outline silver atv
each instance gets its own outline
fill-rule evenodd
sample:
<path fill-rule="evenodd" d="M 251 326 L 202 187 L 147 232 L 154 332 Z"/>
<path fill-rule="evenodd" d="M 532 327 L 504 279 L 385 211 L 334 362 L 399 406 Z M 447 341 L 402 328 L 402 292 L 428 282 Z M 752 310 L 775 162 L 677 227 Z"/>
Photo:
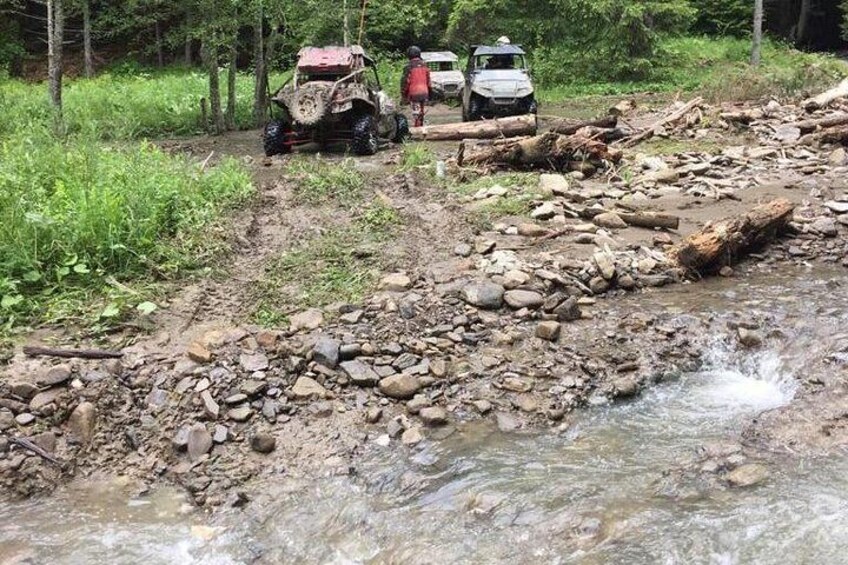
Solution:
<path fill-rule="evenodd" d="M 458 57 L 454 53 L 447 51 L 445 52 L 423 52 L 421 57 L 431 71 L 431 87 L 433 99 L 440 100 L 461 99 L 465 78 L 463 74 L 458 68 Z"/>
<path fill-rule="evenodd" d="M 535 93 L 526 60 L 526 53 L 518 45 L 501 44 L 494 46 L 475 46 L 469 59 L 466 72 L 462 101 L 464 121 L 473 121 L 488 118 L 538 113 L 538 107 L 535 97 Z"/>

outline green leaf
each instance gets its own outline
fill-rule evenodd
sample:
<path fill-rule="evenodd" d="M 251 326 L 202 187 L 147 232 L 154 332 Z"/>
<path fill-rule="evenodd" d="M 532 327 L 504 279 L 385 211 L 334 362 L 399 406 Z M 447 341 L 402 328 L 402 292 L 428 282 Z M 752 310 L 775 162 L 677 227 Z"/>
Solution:
<path fill-rule="evenodd" d="M 21 295 L 4 295 L 0 301 L 0 309 L 8 310 L 21 303 L 24 301 L 24 297 Z"/>
<path fill-rule="evenodd" d="M 57 267 L 56 270 L 56 275 L 58 280 L 60 281 L 69 274 L 70 274 L 70 268 L 66 266 L 62 266 L 64 267 Z"/>
<path fill-rule="evenodd" d="M 64 265 L 68 266 L 72 266 L 76 264 L 78 261 L 78 256 L 76 255 L 72 255 L 74 256 L 69 256 L 64 263 Z"/>
<path fill-rule="evenodd" d="M 111 303 L 106 306 L 99 316 L 102 318 L 112 318 L 118 316 L 120 312 L 120 307 L 115 303 Z"/>
<path fill-rule="evenodd" d="M 90 271 L 85 263 L 79 263 L 75 265 L 74 265 L 73 269 L 75 273 L 82 274 L 90 273 Z"/>
<path fill-rule="evenodd" d="M 42 275 L 39 271 L 33 270 L 28 272 L 23 275 L 23 279 L 27 282 L 33 283 L 41 280 Z"/>
<path fill-rule="evenodd" d="M 148 301 L 146 301 L 139 304 L 136 308 L 142 315 L 149 315 L 158 309 L 158 305 Z"/>

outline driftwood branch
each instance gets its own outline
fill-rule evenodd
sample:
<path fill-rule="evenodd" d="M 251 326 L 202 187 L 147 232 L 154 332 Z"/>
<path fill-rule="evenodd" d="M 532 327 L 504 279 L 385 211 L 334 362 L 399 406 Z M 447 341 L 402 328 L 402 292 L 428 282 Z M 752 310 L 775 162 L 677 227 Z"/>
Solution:
<path fill-rule="evenodd" d="M 564 135 L 572 135 L 586 127 L 593 127 L 607 129 L 616 128 L 618 123 L 618 116 L 607 116 L 597 119 L 580 121 L 560 119 L 551 123 L 549 128 L 552 132 Z"/>
<path fill-rule="evenodd" d="M 599 166 L 605 161 L 618 162 L 623 155 L 620 150 L 611 148 L 606 143 L 578 136 L 565 136 L 550 132 L 538 136 L 508 140 L 499 140 L 491 142 L 475 142 L 471 140 L 464 140 L 460 145 L 457 160 L 458 166 L 477 165 L 484 165 L 523 169 L 530 168 L 539 168 L 564 171 L 583 162 Z"/>
<path fill-rule="evenodd" d="M 840 113 L 826 118 L 805 120 L 797 122 L 792 125 L 800 130 L 802 134 L 812 133 L 820 129 L 825 129 L 848 124 L 848 113 Z"/>
<path fill-rule="evenodd" d="M 9 438 L 10 443 L 17 445 L 22 448 L 32 452 L 44 459 L 64 469 L 65 463 L 54 456 L 50 454 L 30 440 L 25 438 Z"/>
<path fill-rule="evenodd" d="M 96 359 L 117 359 L 123 357 L 123 353 L 116 351 L 93 349 L 82 350 L 74 349 L 61 349 L 36 346 L 25 346 L 23 349 L 24 354 L 30 357 L 46 356 L 50 357 L 69 358 Z"/>
<path fill-rule="evenodd" d="M 631 147 L 643 141 L 651 138 L 654 134 L 655 130 L 659 128 L 675 122 L 681 119 L 694 109 L 702 105 L 704 101 L 702 97 L 698 97 L 683 105 L 683 106 L 669 114 L 643 130 L 623 140 L 620 144 L 624 147 Z"/>
<path fill-rule="evenodd" d="M 848 98 L 848 79 L 844 79 L 840 84 L 833 88 L 814 97 L 804 101 L 802 104 L 805 109 L 810 112 L 826 107 L 836 100 L 844 97 Z"/>
<path fill-rule="evenodd" d="M 777 199 L 754 208 L 745 214 L 715 223 L 691 235 L 667 252 L 669 259 L 691 274 L 707 275 L 735 262 L 745 254 L 762 246 L 786 229 L 795 207 L 793 203 L 785 199 Z"/>

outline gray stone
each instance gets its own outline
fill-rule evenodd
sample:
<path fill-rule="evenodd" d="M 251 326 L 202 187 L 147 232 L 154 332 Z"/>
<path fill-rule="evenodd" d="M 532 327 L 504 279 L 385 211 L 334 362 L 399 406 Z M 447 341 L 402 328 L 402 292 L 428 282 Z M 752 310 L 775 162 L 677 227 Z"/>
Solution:
<path fill-rule="evenodd" d="M 354 359 L 362 354 L 362 346 L 356 342 L 352 344 L 346 344 L 342 345 L 339 349 L 339 359 L 345 361 Z"/>
<path fill-rule="evenodd" d="M 410 414 L 417 414 L 424 408 L 431 406 L 431 402 L 425 395 L 421 394 L 417 394 L 406 404 L 407 410 Z"/>
<path fill-rule="evenodd" d="M 327 389 L 310 377 L 302 376 L 297 379 L 297 380 L 291 390 L 293 397 L 298 400 L 317 399 L 323 399 L 327 397 Z"/>
<path fill-rule="evenodd" d="M 627 227 L 627 224 L 616 214 L 612 212 L 605 212 L 594 217 L 593 221 L 595 225 L 609 229 L 623 229 Z"/>
<path fill-rule="evenodd" d="M 503 304 L 505 290 L 503 286 L 490 282 L 475 282 L 465 286 L 462 291 L 462 297 L 468 303 L 482 309 L 499 309 Z"/>
<path fill-rule="evenodd" d="M 57 386 L 64 383 L 70 379 L 71 375 L 71 368 L 66 365 L 58 365 L 52 367 L 36 379 L 36 383 L 40 386 L 44 387 Z"/>
<path fill-rule="evenodd" d="M 273 452 L 276 447 L 276 438 L 271 434 L 262 432 L 258 432 L 251 437 L 250 445 L 253 450 L 259 453 L 267 454 Z"/>
<path fill-rule="evenodd" d="M 245 422 L 250 419 L 253 414 L 253 410 L 249 406 L 245 405 L 229 410 L 227 415 L 229 419 L 238 422 Z"/>
<path fill-rule="evenodd" d="M 419 415 L 425 425 L 432 427 L 442 426 L 448 424 L 448 416 L 446 411 L 440 407 L 427 407 L 420 410 Z"/>
<path fill-rule="evenodd" d="M 379 376 L 372 368 L 361 361 L 357 360 L 343 362 L 340 365 L 341 369 L 347 374 L 352 384 L 359 386 L 368 387 L 377 385 L 379 381 Z"/>
<path fill-rule="evenodd" d="M 323 314 L 320 310 L 314 309 L 310 309 L 292 316 L 290 322 L 290 327 L 292 331 L 311 331 L 320 327 L 324 322 Z"/>
<path fill-rule="evenodd" d="M 225 398 L 224 402 L 229 405 L 237 405 L 245 402 L 248 400 L 248 396 L 243 393 L 237 393 Z"/>
<path fill-rule="evenodd" d="M 214 399 L 209 389 L 202 392 L 200 397 L 204 407 L 204 412 L 206 417 L 211 420 L 215 420 L 219 417 L 220 411 L 219 405 Z"/>
<path fill-rule="evenodd" d="M 25 413 L 18 414 L 15 418 L 15 423 L 21 426 L 26 426 L 31 424 L 35 421 L 36 417 L 31 413 L 23 412 Z"/>
<path fill-rule="evenodd" d="M 593 259 L 602 277 L 607 281 L 612 280 L 616 273 L 615 263 L 610 255 L 604 252 L 598 252 L 593 255 Z"/>
<path fill-rule="evenodd" d="M 27 402 L 31 400 L 39 391 L 38 387 L 31 383 L 27 382 L 11 382 L 9 386 L 11 393 Z"/>
<path fill-rule="evenodd" d="M 203 424 L 197 423 L 189 428 L 187 440 L 187 449 L 190 460 L 195 461 L 209 452 L 212 448 L 213 443 L 211 435 Z"/>
<path fill-rule="evenodd" d="M 229 431 L 227 427 L 220 424 L 216 424 L 214 429 L 213 438 L 213 442 L 217 444 L 221 444 L 227 441 L 229 435 Z"/>
<path fill-rule="evenodd" d="M 365 418 L 367 423 L 372 424 L 379 422 L 382 417 L 383 413 L 382 409 L 378 407 L 370 407 L 366 412 Z"/>
<path fill-rule="evenodd" d="M 56 402 L 61 397 L 63 389 L 51 389 L 38 393 L 30 400 L 29 407 L 31 410 L 38 411 L 43 411 L 47 406 Z M 168 394 L 162 391 L 166 399 Z"/>
<path fill-rule="evenodd" d="M 424 438 L 420 428 L 416 426 L 408 429 L 401 434 L 401 442 L 405 445 L 410 447 L 416 445 L 421 442 Z"/>
<path fill-rule="evenodd" d="M 499 412 L 495 415 L 498 428 L 501 432 L 507 433 L 516 431 L 522 427 L 521 421 L 511 414 L 503 412 Z"/>
<path fill-rule="evenodd" d="M 254 398 L 263 392 L 267 386 L 266 382 L 259 380 L 252 379 L 248 379 L 239 386 L 239 390 L 250 398 Z"/>
<path fill-rule="evenodd" d="M 393 273 L 382 278 L 379 284 L 379 289 L 391 292 L 403 292 L 407 290 L 411 287 L 412 283 L 411 279 L 405 273 Z"/>
<path fill-rule="evenodd" d="M 461 243 L 456 246 L 454 250 L 455 254 L 461 257 L 468 257 L 472 254 L 473 250 L 472 245 L 465 243 Z"/>
<path fill-rule="evenodd" d="M 482 400 L 477 400 L 472 403 L 477 410 L 482 416 L 488 413 L 493 409 L 492 403 L 484 399 L 480 399 Z"/>
<path fill-rule="evenodd" d="M 544 297 L 537 292 L 522 290 L 512 290 L 505 292 L 503 297 L 505 302 L 512 308 L 517 310 L 522 308 L 535 309 L 540 308 L 544 302 Z"/>
<path fill-rule="evenodd" d="M 835 201 L 831 200 L 824 203 L 824 206 L 832 211 L 837 214 L 843 214 L 848 213 L 848 202 Z"/>
<path fill-rule="evenodd" d="M 838 227 L 834 219 L 830 218 L 818 218 L 809 226 L 815 231 L 826 237 L 836 237 L 838 234 Z"/>
<path fill-rule="evenodd" d="M 379 390 L 386 396 L 395 399 L 405 400 L 413 397 L 420 388 L 419 380 L 414 376 L 403 374 L 388 376 L 379 382 Z"/>
<path fill-rule="evenodd" d="M 578 299 L 572 295 L 564 301 L 564 302 L 554 309 L 553 313 L 557 316 L 557 320 L 561 322 L 567 322 L 577 320 L 582 317 L 582 313 L 578 303 Z"/>
<path fill-rule="evenodd" d="M 256 353 L 242 353 L 239 358 L 240 365 L 245 371 L 250 372 L 265 371 L 269 366 L 269 361 L 267 356 L 264 353 L 258 352 Z"/>
<path fill-rule="evenodd" d="M 553 342 L 558 341 L 561 331 L 561 323 L 554 321 L 543 321 L 538 324 L 536 328 L 536 336 L 542 339 Z"/>
<path fill-rule="evenodd" d="M 747 487 L 754 486 L 766 480 L 769 475 L 769 470 L 763 465 L 754 463 L 750 463 L 739 466 L 727 474 L 725 478 L 730 486 L 742 488 Z"/>
<path fill-rule="evenodd" d="M 848 152 L 844 147 L 840 147 L 831 152 L 828 158 L 828 163 L 833 166 L 843 166 L 848 165 Z"/>
<path fill-rule="evenodd" d="M 89 402 L 82 402 L 72 412 L 68 420 L 68 425 L 70 433 L 76 441 L 84 445 L 89 444 L 93 437 L 96 423 L 97 412 L 95 405 Z"/>
<path fill-rule="evenodd" d="M 533 210 L 532 209 L 530 216 L 534 219 L 544 220 L 548 220 L 552 218 L 556 215 L 556 209 L 551 202 L 545 202 Z"/>
<path fill-rule="evenodd" d="M 763 337 L 761 333 L 755 330 L 748 329 L 740 326 L 737 330 L 738 338 L 739 342 L 744 346 L 750 348 L 756 348 L 763 344 Z"/>
<path fill-rule="evenodd" d="M 552 174 L 544 173 L 540 175 L 539 182 L 539 188 L 543 195 L 561 195 L 566 193 L 571 189 L 568 181 L 562 174 Z"/>
<path fill-rule="evenodd" d="M 606 279 L 601 276 L 591 278 L 589 285 L 590 290 L 596 295 L 605 293 L 610 287 L 610 283 Z"/>

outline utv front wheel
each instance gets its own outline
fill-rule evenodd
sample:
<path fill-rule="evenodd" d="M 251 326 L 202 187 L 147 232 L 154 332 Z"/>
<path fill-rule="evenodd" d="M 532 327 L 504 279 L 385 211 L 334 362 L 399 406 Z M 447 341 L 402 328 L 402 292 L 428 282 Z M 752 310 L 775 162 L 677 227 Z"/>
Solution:
<path fill-rule="evenodd" d="M 352 150 L 355 154 L 364 156 L 376 154 L 378 147 L 378 140 L 374 125 L 373 117 L 368 114 L 357 119 L 353 126 L 353 137 L 350 145 Z"/>
<path fill-rule="evenodd" d="M 478 121 L 482 119 L 483 115 L 483 103 L 480 98 L 472 95 L 469 101 L 469 105 L 468 109 L 467 114 L 468 121 Z"/>
<path fill-rule="evenodd" d="M 263 135 L 263 145 L 266 156 L 270 157 L 276 155 L 286 154 L 291 152 L 291 146 L 286 143 L 288 129 L 286 123 L 281 120 L 271 120 L 265 127 Z"/>
<path fill-rule="evenodd" d="M 404 115 L 398 114 L 395 116 L 396 124 L 396 133 L 393 142 L 398 143 L 402 143 L 410 138 L 410 131 L 408 119 Z"/>

